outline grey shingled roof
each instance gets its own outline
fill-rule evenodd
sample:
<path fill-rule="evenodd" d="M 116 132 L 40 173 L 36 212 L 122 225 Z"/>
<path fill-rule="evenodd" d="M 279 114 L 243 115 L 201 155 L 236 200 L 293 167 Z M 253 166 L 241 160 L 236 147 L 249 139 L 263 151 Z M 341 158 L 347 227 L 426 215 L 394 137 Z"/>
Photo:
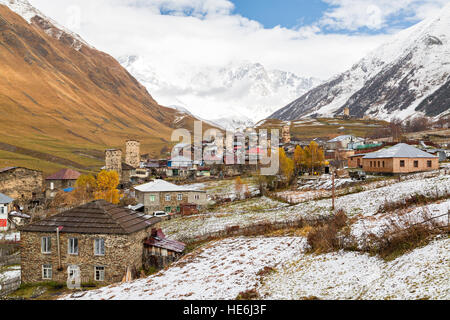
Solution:
<path fill-rule="evenodd" d="M 436 158 L 438 157 L 423 151 L 407 144 L 401 143 L 387 149 L 383 149 L 376 152 L 370 153 L 365 156 L 364 159 L 392 158 Z"/>
<path fill-rule="evenodd" d="M 93 234 L 129 234 L 140 231 L 156 224 L 162 220 L 160 218 L 148 216 L 128 209 L 111 204 L 103 200 L 98 200 L 87 204 L 61 213 L 43 220 L 35 222 L 19 229 L 22 231 L 33 232 L 55 232 L 57 227 L 62 226 L 63 228 L 61 232 L 66 233 Z"/>
<path fill-rule="evenodd" d="M 0 204 L 6 204 L 10 203 L 14 201 L 14 199 L 10 198 L 11 197 L 5 195 L 1 193 L 0 194 Z"/>

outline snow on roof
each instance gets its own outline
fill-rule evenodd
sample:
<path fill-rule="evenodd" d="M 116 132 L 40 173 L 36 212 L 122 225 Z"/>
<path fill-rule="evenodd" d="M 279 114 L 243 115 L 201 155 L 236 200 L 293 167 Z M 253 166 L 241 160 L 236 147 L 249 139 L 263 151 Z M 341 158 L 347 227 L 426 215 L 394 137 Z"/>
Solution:
<path fill-rule="evenodd" d="M 339 136 L 335 138 L 328 141 L 328 142 L 332 143 L 330 142 L 338 142 L 343 141 L 347 139 L 353 139 L 354 137 L 350 135 L 342 135 L 340 136 Z"/>
<path fill-rule="evenodd" d="M 11 197 L 5 195 L 1 193 L 0 194 L 0 204 L 8 204 L 14 201 L 14 199 L 10 198 Z"/>
<path fill-rule="evenodd" d="M 195 192 L 204 192 L 202 191 L 201 191 L 186 187 L 176 185 L 163 180 L 158 179 L 149 183 L 135 187 L 134 189 L 141 192 Z"/>
<path fill-rule="evenodd" d="M 401 143 L 387 149 L 383 149 L 376 152 L 370 153 L 365 156 L 364 159 L 385 158 L 438 158 L 431 154 L 404 143 Z"/>

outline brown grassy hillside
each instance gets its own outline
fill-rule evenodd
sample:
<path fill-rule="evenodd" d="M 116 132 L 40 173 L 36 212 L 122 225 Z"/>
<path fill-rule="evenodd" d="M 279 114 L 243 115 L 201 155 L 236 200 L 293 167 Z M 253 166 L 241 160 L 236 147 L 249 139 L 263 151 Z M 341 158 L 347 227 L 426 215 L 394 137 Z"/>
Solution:
<path fill-rule="evenodd" d="M 67 165 L 87 170 L 98 168 L 102 163 L 103 149 L 113 147 L 123 147 L 125 140 L 129 138 L 139 139 L 142 143 L 142 152 L 157 155 L 170 138 L 173 127 L 192 127 L 194 118 L 186 117 L 181 121 L 174 124 L 179 114 L 174 110 L 159 106 L 143 86 L 138 83 L 114 58 L 83 44 L 79 51 L 72 36 L 57 29 L 39 16 L 35 16 L 30 24 L 5 6 L 0 6 L 0 167 L 7 165 L 24 165 L 50 172 Z"/>

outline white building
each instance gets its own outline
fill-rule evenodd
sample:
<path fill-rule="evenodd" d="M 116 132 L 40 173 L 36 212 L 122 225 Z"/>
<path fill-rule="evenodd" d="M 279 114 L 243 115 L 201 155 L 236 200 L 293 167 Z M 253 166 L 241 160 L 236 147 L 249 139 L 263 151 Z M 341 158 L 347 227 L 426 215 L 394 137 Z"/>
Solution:
<path fill-rule="evenodd" d="M 11 211 L 12 207 L 13 199 L 5 195 L 0 193 L 0 231 L 8 231 L 10 226 L 9 217 L 9 212 Z"/>

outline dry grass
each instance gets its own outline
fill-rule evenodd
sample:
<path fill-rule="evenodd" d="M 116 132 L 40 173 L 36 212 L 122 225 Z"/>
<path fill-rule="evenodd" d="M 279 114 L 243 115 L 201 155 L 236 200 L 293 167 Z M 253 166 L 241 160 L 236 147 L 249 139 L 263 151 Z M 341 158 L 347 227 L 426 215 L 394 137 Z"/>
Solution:
<path fill-rule="evenodd" d="M 236 300 L 257 300 L 259 299 L 259 295 L 256 289 L 252 289 L 244 292 L 239 293 L 239 294 L 236 298 Z"/>
<path fill-rule="evenodd" d="M 428 210 L 423 210 L 420 217 L 420 223 L 411 220 L 410 216 L 402 220 L 396 219 L 390 219 L 390 220 L 382 234 L 378 236 L 372 235 L 370 241 L 373 245 L 369 248 L 365 249 L 372 254 L 377 254 L 385 260 L 390 261 L 416 248 L 426 245 L 439 234 L 449 234 L 449 226 L 438 222 L 431 214 Z M 406 225 L 410 227 L 405 227 Z"/>
<path fill-rule="evenodd" d="M 411 207 L 418 206 L 423 206 L 428 204 L 433 203 L 450 198 L 450 193 L 448 190 L 441 195 L 437 190 L 434 194 L 430 195 L 415 194 L 403 199 L 395 201 L 387 201 L 379 208 L 377 213 L 381 213 L 392 212 L 396 210 L 406 209 Z"/>
<path fill-rule="evenodd" d="M 307 240 L 309 245 L 312 252 L 320 253 L 324 253 L 331 252 L 337 250 L 341 248 L 341 242 L 339 236 L 339 232 L 347 226 L 348 220 L 347 216 L 343 210 L 339 210 L 335 215 L 328 223 L 318 226 L 314 228 L 308 233 Z"/>

